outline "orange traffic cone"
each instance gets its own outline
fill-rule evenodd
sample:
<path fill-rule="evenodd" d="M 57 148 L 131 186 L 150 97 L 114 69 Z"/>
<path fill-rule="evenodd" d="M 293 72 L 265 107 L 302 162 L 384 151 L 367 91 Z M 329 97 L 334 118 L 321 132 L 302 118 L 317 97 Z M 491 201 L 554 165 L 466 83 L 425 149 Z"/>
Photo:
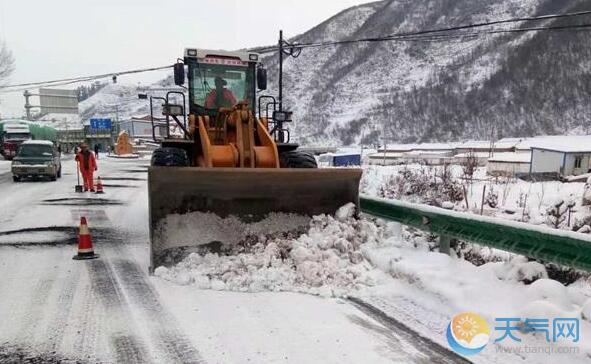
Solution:
<path fill-rule="evenodd" d="M 72 258 L 78 260 L 96 259 L 100 256 L 94 253 L 91 235 L 88 227 L 86 217 L 81 217 L 80 228 L 79 226 L 78 249 L 78 254 Z"/>
<path fill-rule="evenodd" d="M 99 175 L 96 185 L 96 194 L 102 194 L 104 193 L 102 181 Z"/>

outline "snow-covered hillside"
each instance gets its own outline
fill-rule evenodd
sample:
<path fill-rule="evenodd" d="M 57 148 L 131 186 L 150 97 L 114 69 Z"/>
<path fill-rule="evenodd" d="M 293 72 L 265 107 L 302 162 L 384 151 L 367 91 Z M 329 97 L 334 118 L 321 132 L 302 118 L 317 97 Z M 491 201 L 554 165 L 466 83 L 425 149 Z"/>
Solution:
<path fill-rule="evenodd" d="M 165 96 L 167 90 L 181 89 L 174 86 L 172 79 L 172 69 L 169 76 L 147 87 L 143 86 L 120 84 L 110 84 L 106 86 L 94 95 L 86 100 L 82 101 L 79 105 L 82 120 L 86 120 L 92 117 L 110 117 L 114 119 L 117 117 L 121 120 L 125 120 L 133 116 L 144 116 L 150 113 L 148 100 L 138 98 L 138 94 L 142 94 L 147 93 L 154 96 Z M 154 101 L 154 116 L 161 116 L 160 102 Z"/>
<path fill-rule="evenodd" d="M 496 138 L 548 134 L 573 134 L 587 131 L 590 122 L 591 106 L 588 102 L 591 64 L 591 40 L 585 32 L 528 32 L 448 39 L 444 41 L 411 41 L 359 43 L 328 47 L 304 49 L 297 59 L 286 59 L 284 81 L 286 106 L 294 111 L 293 137 L 302 144 L 332 144 L 336 145 L 373 144 L 383 141 L 384 135 L 389 141 L 414 142 Z M 386 0 L 353 7 L 343 11 L 303 34 L 289 40 L 296 43 L 365 38 L 403 32 L 446 27 L 499 19 L 585 10 L 586 0 L 499 0 L 494 2 L 486 0 Z M 109 85 L 80 105 L 83 120 L 91 116 L 125 117 L 149 112 L 147 102 L 137 99 L 137 86 Z M 277 55 L 268 55 L 263 60 L 269 71 L 270 94 L 277 91 Z M 591 20 L 587 18 L 556 20 L 532 23 L 521 23 L 522 27 L 569 24 Z M 171 86 L 170 77 L 159 84 Z"/>
<path fill-rule="evenodd" d="M 500 34 L 441 42 L 396 42 L 362 43 L 320 48 L 304 49 L 299 58 L 287 60 L 285 68 L 286 103 L 295 111 L 297 132 L 303 141 L 309 142 L 330 140 L 336 144 L 356 144 L 363 138 L 366 143 L 375 143 L 385 128 L 388 139 L 399 141 L 423 141 L 489 137 L 491 133 L 517 136 L 574 132 L 589 121 L 588 99 L 589 38 L 582 32 Z M 304 42 L 365 38 L 406 31 L 438 28 L 504 18 L 582 10 L 585 6 L 585 1 L 515 0 L 490 1 L 480 0 L 418 1 L 392 0 L 372 3 L 348 9 L 291 41 Z M 277 58 L 273 56 L 265 59 L 274 77 Z M 558 21 L 549 21 L 535 25 L 558 25 Z"/>

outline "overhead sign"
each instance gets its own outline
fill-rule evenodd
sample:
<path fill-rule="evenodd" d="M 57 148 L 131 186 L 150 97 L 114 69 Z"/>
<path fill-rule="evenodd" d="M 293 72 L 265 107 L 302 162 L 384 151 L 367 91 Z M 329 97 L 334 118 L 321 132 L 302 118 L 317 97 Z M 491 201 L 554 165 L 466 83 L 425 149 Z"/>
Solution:
<path fill-rule="evenodd" d="M 105 129 L 111 129 L 112 125 L 112 120 L 109 118 L 91 118 L 90 121 L 90 128 L 94 130 Z"/>
<path fill-rule="evenodd" d="M 61 114 L 78 114 L 78 94 L 77 90 L 68 90 L 58 89 L 40 88 L 39 91 L 41 114 L 50 114 L 54 113 Z"/>

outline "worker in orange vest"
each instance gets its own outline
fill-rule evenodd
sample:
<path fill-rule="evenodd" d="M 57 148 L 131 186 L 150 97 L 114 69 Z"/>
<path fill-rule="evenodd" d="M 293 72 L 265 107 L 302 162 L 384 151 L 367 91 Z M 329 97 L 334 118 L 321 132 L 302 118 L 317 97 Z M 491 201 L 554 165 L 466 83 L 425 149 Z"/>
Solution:
<path fill-rule="evenodd" d="M 84 191 L 90 191 L 95 193 L 93 176 L 94 172 L 98 170 L 98 168 L 94 154 L 89 150 L 88 145 L 83 143 L 80 147 L 81 147 L 81 151 L 77 154 L 75 159 L 79 164 L 81 173 L 83 177 L 84 185 Z"/>

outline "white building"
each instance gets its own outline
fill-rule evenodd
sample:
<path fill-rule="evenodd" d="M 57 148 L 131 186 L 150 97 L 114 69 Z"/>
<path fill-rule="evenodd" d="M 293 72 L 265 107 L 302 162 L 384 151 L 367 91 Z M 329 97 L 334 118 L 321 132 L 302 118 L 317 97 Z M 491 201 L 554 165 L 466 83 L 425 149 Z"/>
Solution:
<path fill-rule="evenodd" d="M 590 173 L 591 171 L 591 135 L 585 135 L 583 136 L 558 136 L 541 138 L 531 146 L 531 164 L 530 173 L 533 175 L 540 175 L 544 174 L 549 175 L 554 174 L 564 176 L 573 176 Z"/>
<path fill-rule="evenodd" d="M 459 165 L 463 165 L 467 164 L 470 158 L 474 158 L 478 166 L 486 166 L 487 162 L 491 155 L 491 152 L 470 152 L 464 153 L 454 155 L 453 162 Z"/>
<path fill-rule="evenodd" d="M 123 131 L 123 130 L 127 131 L 131 138 L 153 139 L 152 120 L 149 114 L 144 116 L 133 116 L 128 120 L 124 120 L 120 122 L 120 130 Z M 157 127 L 153 130 L 156 137 L 160 137 L 164 135 L 166 129 L 165 118 L 160 118 L 154 117 L 154 121 Z M 176 125 L 173 120 L 170 124 Z"/>
<path fill-rule="evenodd" d="M 494 176 L 509 176 L 511 177 L 529 174 L 531 166 L 531 152 L 517 152 L 515 153 L 498 153 L 488 159 L 487 165 L 487 174 Z"/>
<path fill-rule="evenodd" d="M 457 143 L 424 143 L 420 144 L 389 144 L 386 149 L 378 149 L 378 153 L 373 154 L 369 156 L 369 163 L 377 165 L 388 165 L 407 164 L 414 163 L 432 165 L 439 165 L 453 162 L 453 152 Z"/>
<path fill-rule="evenodd" d="M 403 154 L 401 159 L 406 163 L 412 163 L 430 165 L 436 165 L 451 164 L 453 161 L 453 154 L 451 150 L 415 150 L 403 153 Z"/>

